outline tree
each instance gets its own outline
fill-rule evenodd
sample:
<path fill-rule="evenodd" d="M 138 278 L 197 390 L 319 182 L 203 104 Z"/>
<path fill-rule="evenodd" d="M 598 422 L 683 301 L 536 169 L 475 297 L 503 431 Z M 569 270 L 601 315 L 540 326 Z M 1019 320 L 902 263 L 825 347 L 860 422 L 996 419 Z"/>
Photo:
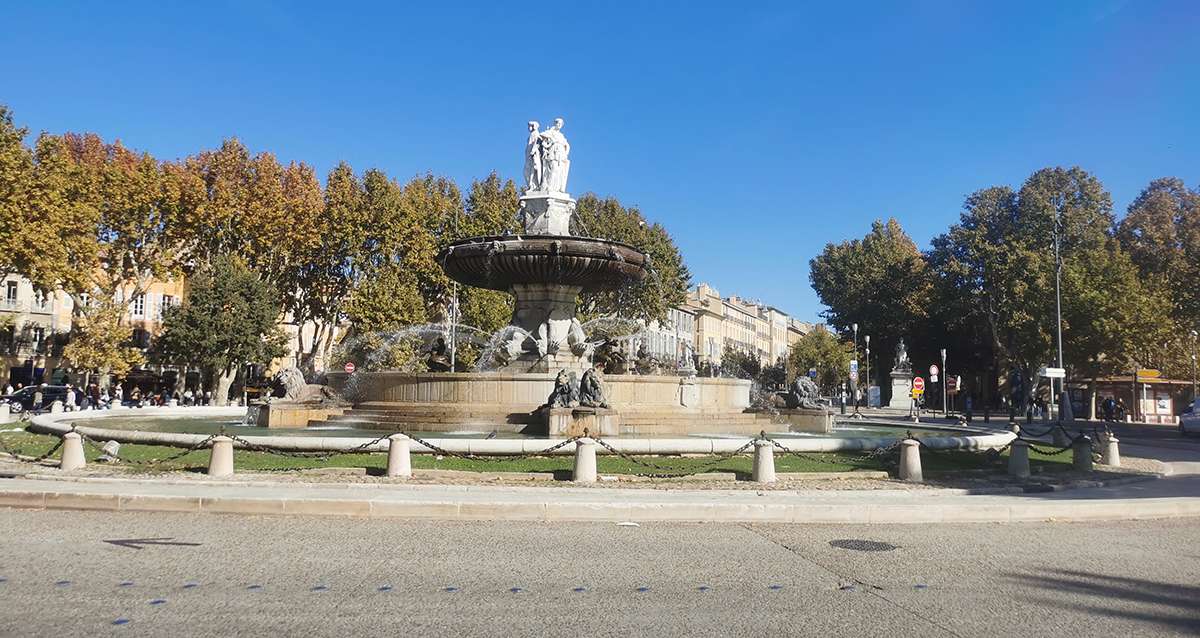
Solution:
<path fill-rule="evenodd" d="M 797 375 L 803 375 L 813 368 L 817 371 L 816 382 L 823 392 L 830 394 L 848 378 L 850 362 L 852 358 L 851 344 L 841 340 L 823 326 L 819 325 L 791 345 L 788 356 L 790 369 Z"/>
<path fill-rule="evenodd" d="M 927 316 L 933 291 L 929 270 L 921 252 L 895 219 L 890 219 L 885 223 L 876 219 L 865 238 L 836 244 L 828 244 L 822 253 L 810 261 L 810 280 L 821 301 L 828 309 L 824 314 L 832 327 L 843 335 L 850 335 L 853 324 L 858 323 L 860 336 L 871 335 L 877 352 L 892 352 L 901 338 L 908 337 L 909 346 L 915 345 L 911 336 L 921 331 L 920 324 Z"/>
<path fill-rule="evenodd" d="M 761 361 L 754 354 L 726 345 L 722 355 L 720 368 L 722 376 L 744 379 L 757 379 L 762 371 Z"/>
<path fill-rule="evenodd" d="M 1115 235 L 1137 268 L 1139 277 L 1146 287 L 1162 292 L 1168 305 L 1165 313 L 1156 314 L 1155 330 L 1137 356 L 1142 363 L 1156 365 L 1172 376 L 1190 375 L 1190 330 L 1200 330 L 1200 291 L 1194 283 L 1200 280 L 1200 192 L 1188 190 L 1179 178 L 1162 178 L 1152 181 L 1139 195 L 1130 206 L 1125 217 L 1117 225 Z M 1162 321 L 1164 314 L 1169 316 L 1170 321 Z"/>
<path fill-rule="evenodd" d="M 85 370 L 84 385 L 88 383 L 92 371 L 122 377 L 132 368 L 143 363 L 145 359 L 138 348 L 130 345 L 132 330 L 124 320 L 126 309 L 125 304 L 107 299 L 92 299 L 89 311 L 79 314 L 74 320 L 68 343 L 63 350 L 63 358 L 76 367 Z"/>
<path fill-rule="evenodd" d="M 183 304 L 164 311 L 162 334 L 157 338 L 156 349 L 161 360 L 194 364 L 215 380 L 215 395 L 219 405 L 225 405 L 234 377 L 243 366 L 250 363 L 264 363 L 285 353 L 286 336 L 277 327 L 279 302 L 276 292 L 237 256 L 218 256 L 192 277 L 190 291 Z"/>
<path fill-rule="evenodd" d="M 1031 174 L 1017 194 L 1007 187 L 992 187 L 968 196 L 959 223 L 934 240 L 929 259 L 938 279 L 939 300 L 953 307 L 961 325 L 986 326 L 998 376 L 1007 377 L 1005 370 L 1017 369 L 1028 381 L 1039 366 L 1057 362 L 1055 291 L 1054 232 L 1058 226 L 1063 267 L 1061 290 L 1065 361 L 1073 376 L 1092 378 L 1126 368 L 1131 352 L 1146 334 L 1145 312 L 1139 308 L 1155 308 L 1161 301 L 1138 281 L 1128 256 L 1107 233 L 1113 224 L 1110 198 L 1097 178 L 1078 168 L 1047 168 Z"/>
<path fill-rule="evenodd" d="M 585 294 L 581 296 L 580 310 L 582 315 L 591 316 L 608 315 L 627 319 L 647 321 L 664 321 L 670 308 L 682 304 L 690 281 L 690 274 L 674 241 L 664 227 L 656 223 L 650 225 L 637 207 L 625 207 L 615 197 L 604 198 L 588 193 L 579 198 L 574 218 L 577 232 L 584 235 L 626 243 L 647 254 L 650 258 L 648 276 L 640 282 L 612 291 Z"/>

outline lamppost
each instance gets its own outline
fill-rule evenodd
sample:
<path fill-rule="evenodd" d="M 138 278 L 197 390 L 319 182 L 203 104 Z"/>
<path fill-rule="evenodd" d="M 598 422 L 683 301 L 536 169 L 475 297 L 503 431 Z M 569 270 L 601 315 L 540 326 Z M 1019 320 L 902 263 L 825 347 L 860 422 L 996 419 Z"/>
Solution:
<path fill-rule="evenodd" d="M 1062 202 L 1056 200 L 1055 207 L 1054 241 L 1055 273 L 1056 305 L 1058 364 L 1059 369 L 1064 369 L 1061 309 L 1061 284 L 1062 262 L 1060 251 L 1060 238 L 1062 222 Z M 1054 382 L 1052 377 L 1050 385 L 1051 395 L 1051 410 L 1057 402 L 1054 393 Z M 1065 392 L 1065 375 L 1060 382 L 1060 389 Z M 1061 406 L 1058 415 L 1058 420 L 1061 424 Z"/>
<path fill-rule="evenodd" d="M 1192 340 L 1191 356 L 1192 368 L 1192 397 L 1193 403 L 1197 400 L 1197 341 L 1200 334 L 1195 329 L 1190 332 Z"/>
<path fill-rule="evenodd" d="M 947 395 L 946 380 L 949 376 L 946 366 L 947 356 L 947 350 L 944 348 L 940 350 L 942 364 L 941 371 L 943 376 L 941 385 L 943 392 L 943 417 L 948 417 Z"/>
<path fill-rule="evenodd" d="M 867 383 L 866 394 L 866 407 L 870 408 L 871 387 L 870 364 L 870 335 L 865 335 L 865 375 Z"/>
<path fill-rule="evenodd" d="M 854 416 L 860 416 L 859 410 L 857 386 L 857 360 L 858 356 L 857 349 L 857 341 L 858 323 L 852 323 L 853 336 L 853 353 L 852 368 L 850 376 L 851 378 L 851 394 L 854 404 Z"/>

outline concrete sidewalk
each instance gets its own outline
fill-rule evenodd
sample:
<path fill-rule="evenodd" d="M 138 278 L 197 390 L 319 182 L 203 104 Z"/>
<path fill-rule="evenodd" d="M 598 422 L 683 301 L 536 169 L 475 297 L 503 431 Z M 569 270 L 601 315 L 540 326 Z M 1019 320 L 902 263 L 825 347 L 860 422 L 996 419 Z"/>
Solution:
<path fill-rule="evenodd" d="M 186 484 L 127 479 L 51 480 L 20 478 L 0 480 L 0 506 L 39 509 L 78 509 L 120 511 L 159 511 L 266 515 L 290 515 L 457 520 L 766 522 L 821 524 L 1133 520 L 1200 516 L 1200 475 L 1182 475 L 1113 487 L 1084 488 L 1060 492 L 1011 495 L 968 495 L 959 490 L 771 491 L 725 490 L 668 490 L 584 487 L 530 487 L 257 483 L 249 485 L 218 481 L 191 481 Z"/>

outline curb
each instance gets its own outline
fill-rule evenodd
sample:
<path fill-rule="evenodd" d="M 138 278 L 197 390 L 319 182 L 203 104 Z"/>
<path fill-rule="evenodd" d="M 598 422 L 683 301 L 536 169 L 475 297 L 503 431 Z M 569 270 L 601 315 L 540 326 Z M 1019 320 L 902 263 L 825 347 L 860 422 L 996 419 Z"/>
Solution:
<path fill-rule="evenodd" d="M 1080 499 L 1041 499 L 1035 496 L 889 495 L 852 494 L 819 496 L 794 492 L 766 492 L 718 493 L 699 498 L 694 494 L 672 495 L 570 488 L 557 494 L 533 493 L 502 488 L 446 491 L 423 489 L 372 490 L 365 494 L 314 495 L 312 490 L 295 490 L 296 495 L 254 494 L 255 488 L 235 489 L 199 485 L 183 494 L 135 488 L 103 491 L 113 486 L 83 485 L 43 488 L 25 485 L 0 491 L 0 507 L 25 509 L 263 515 L 295 515 L 392 519 L 486 521 L 592 521 L 766 523 L 814 524 L 881 523 L 902 524 L 1130 520 L 1200 517 L 1200 498 Z"/>

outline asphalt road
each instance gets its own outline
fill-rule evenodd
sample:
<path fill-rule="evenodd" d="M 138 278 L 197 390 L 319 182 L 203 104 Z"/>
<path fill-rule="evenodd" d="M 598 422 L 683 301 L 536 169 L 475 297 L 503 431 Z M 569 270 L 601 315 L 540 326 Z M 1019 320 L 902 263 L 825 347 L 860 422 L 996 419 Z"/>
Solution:
<path fill-rule="evenodd" d="M 704 635 L 935 636 L 1025 635 L 1193 635 L 1200 631 L 1200 521 L 1069 524 L 902 526 L 758 526 L 703 524 L 583 524 L 402 522 L 340 519 L 1 510 L 0 529 L 0 634 L 7 636 L 378 635 L 458 636 L 491 635 L 687 636 Z M 150 545 L 138 550 L 104 541 L 163 537 L 199 545 Z M 831 546 L 836 540 L 865 540 L 894 545 L 895 549 L 868 552 Z"/>

